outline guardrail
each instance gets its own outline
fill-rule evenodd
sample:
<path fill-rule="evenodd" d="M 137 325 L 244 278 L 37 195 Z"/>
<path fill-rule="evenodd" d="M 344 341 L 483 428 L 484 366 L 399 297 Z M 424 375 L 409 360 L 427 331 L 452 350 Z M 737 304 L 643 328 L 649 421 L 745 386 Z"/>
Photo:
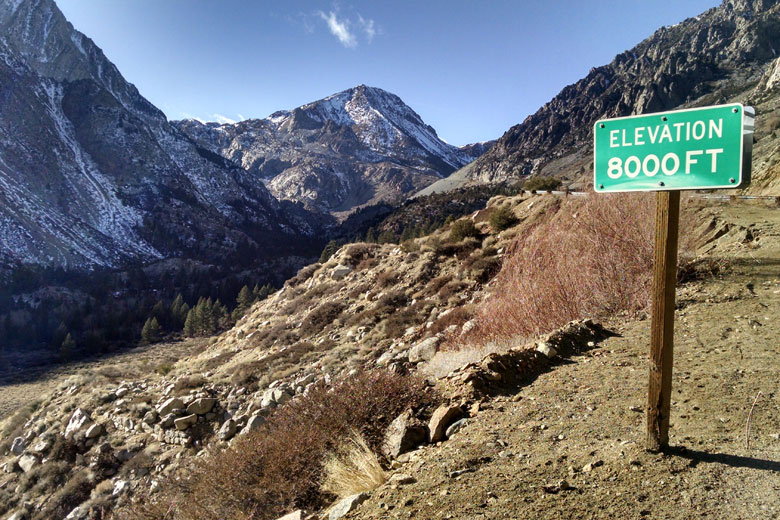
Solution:
<path fill-rule="evenodd" d="M 740 195 L 708 194 L 694 193 L 689 193 L 690 197 L 713 200 L 760 200 L 773 201 L 780 205 L 780 196 L 762 196 Z M 537 191 L 530 191 L 526 193 L 544 194 L 548 194 L 579 197 L 585 196 L 591 192 L 573 191 L 566 191 L 554 190 L 550 191 L 546 190 L 539 190 Z"/>

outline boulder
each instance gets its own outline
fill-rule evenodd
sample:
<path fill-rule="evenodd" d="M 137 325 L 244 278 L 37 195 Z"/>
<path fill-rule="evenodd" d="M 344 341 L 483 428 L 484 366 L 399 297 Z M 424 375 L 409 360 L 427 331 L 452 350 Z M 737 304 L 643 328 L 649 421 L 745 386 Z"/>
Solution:
<path fill-rule="evenodd" d="M 442 405 L 434 411 L 429 422 L 430 441 L 433 442 L 444 440 L 447 428 L 455 421 L 463 416 L 463 411 L 460 406 Z"/>
<path fill-rule="evenodd" d="M 368 493 L 360 493 L 344 498 L 337 503 L 329 510 L 328 520 L 337 520 L 356 509 L 361 503 L 368 499 Z"/>
<path fill-rule="evenodd" d="M 114 485 L 112 493 L 113 496 L 117 496 L 125 493 L 129 490 L 130 486 L 129 482 L 125 480 L 118 480 Z"/>
<path fill-rule="evenodd" d="M 404 453 L 413 450 L 427 441 L 427 428 L 407 410 L 395 419 L 389 426 L 385 434 L 381 448 L 382 453 L 389 458 L 395 458 Z"/>
<path fill-rule="evenodd" d="M 448 427 L 445 434 L 448 439 L 452 437 L 456 433 L 459 431 L 469 423 L 469 421 L 466 417 L 462 419 L 458 420 Z"/>
<path fill-rule="evenodd" d="M 164 416 L 170 414 L 173 410 L 186 408 L 182 400 L 178 398 L 174 397 L 168 399 L 158 406 L 157 412 L 160 416 Z"/>
<path fill-rule="evenodd" d="M 18 437 L 14 439 L 11 447 L 11 451 L 14 455 L 18 456 L 22 454 L 27 446 L 23 437 Z"/>
<path fill-rule="evenodd" d="M 536 350 L 548 358 L 554 358 L 557 354 L 557 349 L 553 346 L 546 342 L 542 341 L 537 343 Z"/>
<path fill-rule="evenodd" d="M 33 469 L 33 468 L 41 462 L 36 456 L 29 454 L 25 454 L 20 457 L 17 462 L 19 467 L 26 473 Z"/>
<path fill-rule="evenodd" d="M 252 431 L 259 429 L 261 425 L 265 422 L 265 417 L 258 415 L 254 415 L 249 418 L 246 425 L 241 432 L 242 435 L 246 434 Z"/>
<path fill-rule="evenodd" d="M 226 441 L 230 439 L 235 436 L 236 432 L 236 423 L 233 419 L 229 419 L 223 423 L 218 432 L 218 436 L 220 440 Z"/>
<path fill-rule="evenodd" d="M 303 520 L 304 516 L 303 517 L 303 512 L 302 510 L 298 510 L 283 516 L 277 519 L 278 520 Z"/>
<path fill-rule="evenodd" d="M 143 422 L 149 425 L 153 425 L 157 420 L 159 416 L 157 412 L 153 410 L 147 412 L 146 413 L 143 418 Z"/>
<path fill-rule="evenodd" d="M 174 425 L 176 429 L 182 431 L 197 423 L 197 414 L 191 414 L 174 420 Z"/>
<path fill-rule="evenodd" d="M 65 430 L 65 437 L 69 439 L 80 430 L 92 422 L 91 418 L 85 411 L 78 407 L 71 416 Z"/>
<path fill-rule="evenodd" d="M 204 415 L 208 413 L 213 409 L 217 402 L 217 399 L 213 398 L 200 398 L 193 401 L 187 408 L 187 413 L 192 414 L 200 415 Z"/>
<path fill-rule="evenodd" d="M 433 358 L 436 353 L 437 347 L 441 339 L 437 337 L 431 337 L 418 343 L 409 350 L 409 361 L 412 363 L 416 363 L 424 361 L 428 361 Z"/>
<path fill-rule="evenodd" d="M 332 268 L 330 275 L 332 279 L 336 280 L 340 280 L 353 271 L 353 268 L 346 265 L 340 264 Z"/>
<path fill-rule="evenodd" d="M 86 431 L 85 436 L 88 439 L 93 439 L 99 437 L 103 432 L 103 427 L 99 424 L 95 423 L 90 426 Z"/>

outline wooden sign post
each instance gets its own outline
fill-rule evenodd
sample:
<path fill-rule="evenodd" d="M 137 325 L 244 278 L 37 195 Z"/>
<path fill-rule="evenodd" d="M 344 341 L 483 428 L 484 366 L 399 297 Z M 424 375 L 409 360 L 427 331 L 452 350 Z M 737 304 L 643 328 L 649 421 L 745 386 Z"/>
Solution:
<path fill-rule="evenodd" d="M 678 243 L 680 191 L 665 191 L 656 193 L 657 200 L 655 232 L 654 276 L 652 290 L 652 308 L 649 386 L 647 410 L 647 448 L 656 452 L 668 446 L 668 437 L 672 381 L 674 320 Z"/>
<path fill-rule="evenodd" d="M 754 115 L 753 108 L 730 104 L 596 121 L 594 128 L 594 189 L 597 193 L 639 191 L 656 191 L 657 202 L 655 236 L 654 276 L 653 280 L 649 383 L 647 410 L 647 450 L 658 451 L 668 447 L 672 382 L 675 298 L 678 245 L 680 190 L 692 189 L 743 188 L 750 182 Z"/>

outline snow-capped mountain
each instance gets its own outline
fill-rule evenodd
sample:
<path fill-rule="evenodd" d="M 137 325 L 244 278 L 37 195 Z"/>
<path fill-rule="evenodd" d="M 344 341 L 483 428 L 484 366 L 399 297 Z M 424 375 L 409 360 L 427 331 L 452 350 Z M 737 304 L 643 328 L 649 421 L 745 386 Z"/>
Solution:
<path fill-rule="evenodd" d="M 200 148 L 169 124 L 164 114 L 141 96 L 91 40 L 74 29 L 51 0 L 4 0 L 0 2 L 0 266 L 22 263 L 70 267 L 118 266 L 133 261 L 182 256 L 204 259 L 225 259 L 236 253 L 239 246 L 278 255 L 290 254 L 301 237 L 314 235 L 316 220 L 301 208 L 279 203 L 253 175 L 205 149 Z M 296 240 L 278 240 L 281 235 Z"/>
<path fill-rule="evenodd" d="M 255 119 L 233 124 L 203 123 L 192 119 L 172 123 L 199 145 L 237 164 L 264 182 L 277 198 L 302 202 L 308 207 L 325 212 L 347 211 L 355 207 L 381 201 L 397 201 L 443 177 L 475 159 L 468 151 L 448 144 L 439 138 L 433 128 L 425 124 L 418 114 L 395 95 L 378 88 L 361 85 L 289 111 L 279 111 L 264 119 Z"/>

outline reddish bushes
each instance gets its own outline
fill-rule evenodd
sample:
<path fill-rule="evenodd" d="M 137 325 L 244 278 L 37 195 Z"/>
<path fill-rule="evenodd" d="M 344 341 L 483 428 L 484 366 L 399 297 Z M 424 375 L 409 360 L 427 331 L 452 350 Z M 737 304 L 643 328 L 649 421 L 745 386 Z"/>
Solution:
<path fill-rule="evenodd" d="M 516 335 L 532 335 L 552 330 L 574 319 L 607 315 L 622 311 L 632 313 L 647 307 L 652 276 L 654 208 L 653 198 L 647 195 L 601 195 L 592 195 L 581 201 L 571 201 L 530 231 L 519 237 L 498 276 L 494 295 L 477 314 L 477 326 L 469 337 L 469 342 L 505 338 Z"/>
<path fill-rule="evenodd" d="M 431 392 L 421 380 L 380 371 L 373 371 L 346 378 L 329 388 L 319 384 L 306 396 L 293 401 L 273 414 L 260 430 L 240 438 L 228 449 L 196 462 L 183 474 L 166 482 L 163 491 L 138 504 L 130 511 L 124 511 L 118 516 L 135 520 L 168 519 L 173 520 L 274 519 L 297 508 L 314 509 L 323 506 L 328 498 L 320 489 L 323 475 L 322 464 L 328 452 L 337 448 L 354 430 L 362 434 L 371 448 L 376 450 L 389 423 L 407 407 L 416 408 L 433 404 Z"/>

